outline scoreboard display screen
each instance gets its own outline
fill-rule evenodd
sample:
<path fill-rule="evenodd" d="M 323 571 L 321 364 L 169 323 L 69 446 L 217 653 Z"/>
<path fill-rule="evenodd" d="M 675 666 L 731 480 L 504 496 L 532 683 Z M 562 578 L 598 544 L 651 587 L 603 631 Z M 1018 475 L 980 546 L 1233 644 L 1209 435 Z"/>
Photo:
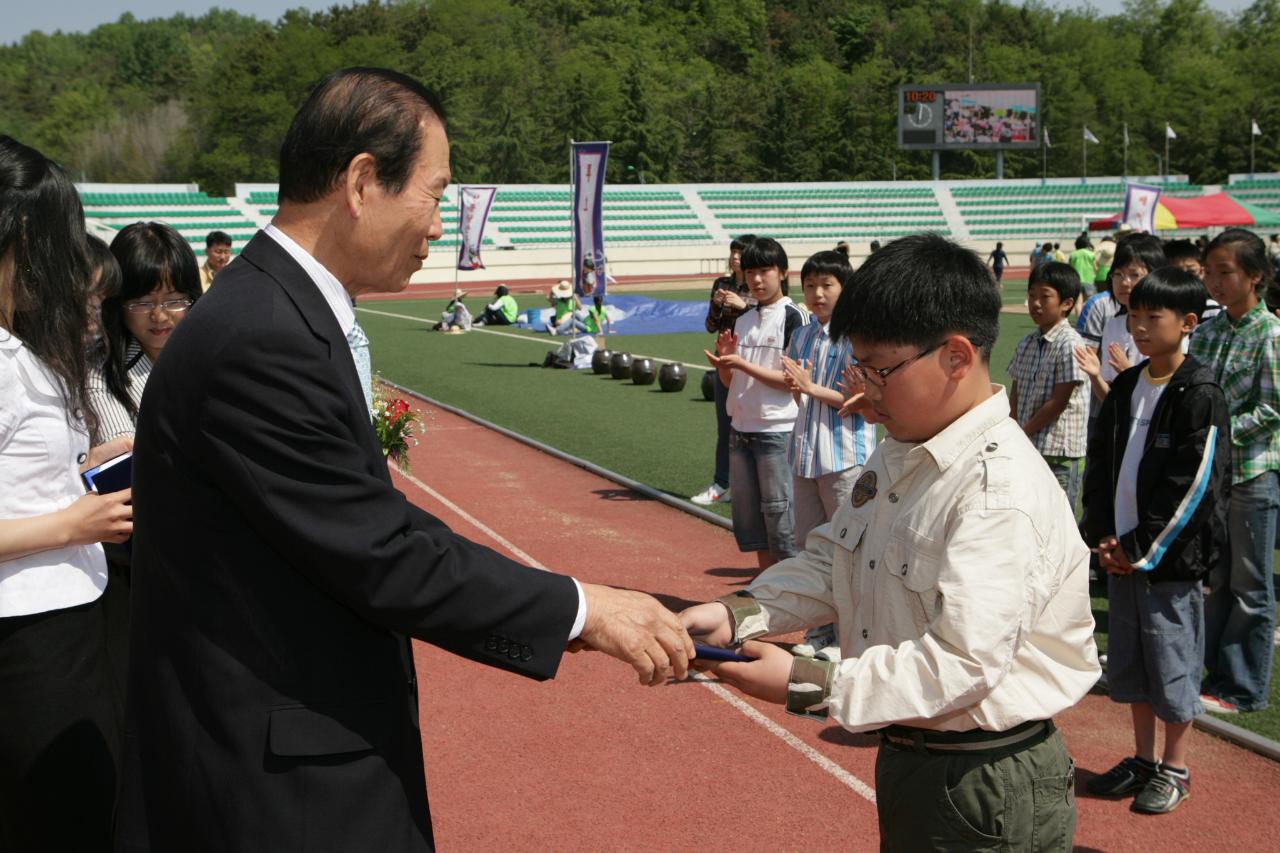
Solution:
<path fill-rule="evenodd" d="M 903 149 L 1016 149 L 1038 148 L 1040 144 L 1039 84 L 935 84 L 900 87 L 898 102 L 899 147 Z"/>

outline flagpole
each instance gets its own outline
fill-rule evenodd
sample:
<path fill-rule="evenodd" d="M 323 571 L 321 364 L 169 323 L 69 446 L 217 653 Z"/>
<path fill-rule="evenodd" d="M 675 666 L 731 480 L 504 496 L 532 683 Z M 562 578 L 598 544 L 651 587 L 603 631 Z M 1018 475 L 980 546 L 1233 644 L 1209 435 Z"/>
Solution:
<path fill-rule="evenodd" d="M 1128 167 L 1127 164 L 1127 154 L 1129 143 L 1129 136 L 1126 122 L 1123 127 L 1123 170 L 1124 176 L 1127 180 Z"/>
<path fill-rule="evenodd" d="M 569 140 L 570 170 L 570 194 L 569 217 L 571 253 L 571 266 L 573 283 L 578 286 L 580 267 L 577 261 L 578 248 L 577 243 L 577 234 L 574 226 L 576 214 L 575 204 L 576 200 L 575 190 L 576 184 L 576 165 L 574 159 L 574 141 L 571 136 Z"/>
<path fill-rule="evenodd" d="M 1255 177 L 1255 146 L 1256 134 L 1253 133 L 1253 129 L 1256 124 L 1256 118 L 1251 121 L 1250 134 L 1250 178 L 1252 181 Z"/>
<path fill-rule="evenodd" d="M 1045 134 L 1042 138 L 1042 183 L 1047 183 L 1047 168 L 1048 130 L 1046 126 L 1045 130 Z"/>
<path fill-rule="evenodd" d="M 1082 126 L 1082 133 L 1081 137 L 1082 147 L 1082 177 L 1087 184 L 1087 151 L 1088 141 L 1084 135 L 1084 126 Z"/>
<path fill-rule="evenodd" d="M 462 185 L 458 182 L 455 186 L 455 191 L 458 197 L 458 222 L 460 227 L 463 221 L 463 199 L 461 190 Z M 455 258 L 454 269 L 454 293 L 458 293 L 459 271 L 459 263 Z M 459 231 L 459 252 L 464 251 L 466 244 L 466 235 Z"/>
<path fill-rule="evenodd" d="M 1164 183 L 1167 184 L 1170 172 L 1169 153 L 1169 124 L 1166 125 L 1165 142 L 1164 173 Z"/>

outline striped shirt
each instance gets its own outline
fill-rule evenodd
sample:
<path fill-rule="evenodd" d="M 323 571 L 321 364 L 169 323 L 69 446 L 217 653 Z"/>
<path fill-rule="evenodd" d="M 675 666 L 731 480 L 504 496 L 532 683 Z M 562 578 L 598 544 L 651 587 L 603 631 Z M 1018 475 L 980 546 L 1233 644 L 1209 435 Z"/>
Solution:
<path fill-rule="evenodd" d="M 1233 321 L 1225 310 L 1199 326 L 1191 336 L 1189 354 L 1209 366 L 1225 395 L 1230 415 L 1233 483 L 1241 483 L 1273 470 L 1280 470 L 1280 319 L 1270 313 L 1264 303 L 1260 302 L 1238 321 Z"/>
<path fill-rule="evenodd" d="M 788 458 L 796 477 L 815 478 L 865 464 L 876 443 L 875 427 L 856 415 L 848 419 L 839 417 L 838 409 L 807 396 L 802 396 L 788 451 Z M 815 318 L 793 334 L 787 355 L 797 362 L 808 362 L 812 381 L 819 386 L 835 389 L 843 368 L 853 360 L 851 346 L 847 338 L 835 344 L 829 336 L 828 327 Z"/>
<path fill-rule="evenodd" d="M 97 417 L 98 444 L 122 436 L 133 436 L 136 428 L 136 416 L 131 415 L 125 405 L 118 400 L 108 387 L 106 380 L 105 365 L 100 365 L 89 372 L 86 383 L 86 392 L 88 405 Z M 136 341 L 131 340 L 125 351 L 126 379 L 129 397 L 135 407 L 139 407 L 147 380 L 152 369 L 152 363 Z"/>
<path fill-rule="evenodd" d="M 1075 328 L 1088 346 L 1100 349 L 1103 331 L 1107 321 L 1118 314 L 1122 306 L 1112 296 L 1108 290 L 1093 296 L 1086 300 L 1080 312 Z"/>
<path fill-rule="evenodd" d="M 1017 404 L 1016 421 L 1023 426 L 1050 398 L 1056 384 L 1075 383 L 1067 406 L 1057 420 L 1029 437 L 1042 456 L 1078 458 L 1085 456 L 1088 406 L 1088 378 L 1074 358 L 1074 347 L 1084 344 L 1080 336 L 1065 319 L 1043 335 L 1038 331 L 1026 336 L 1019 344 L 1007 371 L 1016 383 Z"/>

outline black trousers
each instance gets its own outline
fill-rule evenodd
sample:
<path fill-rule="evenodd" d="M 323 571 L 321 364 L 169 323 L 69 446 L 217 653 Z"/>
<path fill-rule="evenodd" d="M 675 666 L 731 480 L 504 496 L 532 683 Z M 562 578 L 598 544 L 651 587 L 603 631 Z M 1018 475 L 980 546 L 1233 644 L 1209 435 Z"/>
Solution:
<path fill-rule="evenodd" d="M 110 851 L 111 825 L 116 794 L 122 711 L 107 651 L 108 636 L 104 597 L 89 604 L 35 615 L 0 618 L 0 851 Z"/>

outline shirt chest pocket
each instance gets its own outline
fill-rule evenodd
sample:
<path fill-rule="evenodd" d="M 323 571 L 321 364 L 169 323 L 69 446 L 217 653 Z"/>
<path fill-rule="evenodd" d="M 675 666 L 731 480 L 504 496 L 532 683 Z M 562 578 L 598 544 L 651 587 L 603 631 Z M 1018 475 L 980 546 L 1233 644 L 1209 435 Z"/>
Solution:
<path fill-rule="evenodd" d="M 922 633 L 941 610 L 942 596 L 938 586 L 941 560 L 932 541 L 906 534 L 899 534 L 892 537 L 884 550 L 882 561 L 883 579 L 887 595 L 893 602 L 888 611 L 898 623 L 895 628 L 900 631 L 914 631 L 918 634 Z"/>

